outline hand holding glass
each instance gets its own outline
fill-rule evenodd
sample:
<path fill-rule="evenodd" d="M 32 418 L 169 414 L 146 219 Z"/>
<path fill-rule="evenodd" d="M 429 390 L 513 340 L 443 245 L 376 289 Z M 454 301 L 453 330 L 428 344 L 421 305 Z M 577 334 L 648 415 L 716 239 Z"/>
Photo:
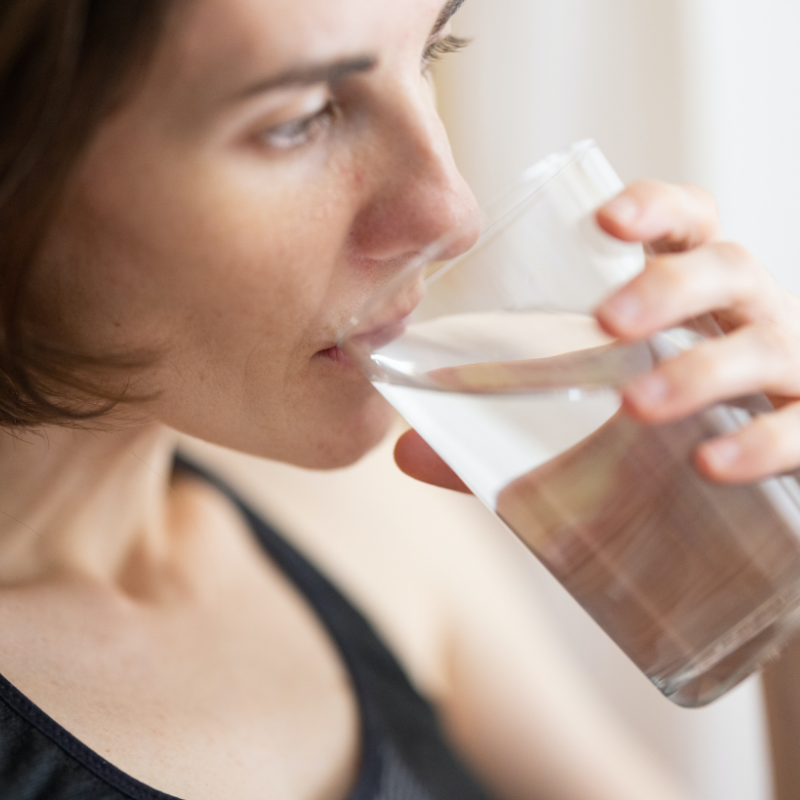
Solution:
<path fill-rule="evenodd" d="M 601 231 L 593 218 L 596 209 L 624 187 L 594 143 L 585 141 L 529 169 L 515 186 L 483 211 L 481 236 L 467 253 L 448 261 L 446 256 L 476 229 L 475 219 L 447 235 L 401 272 L 357 314 L 340 346 L 476 495 L 510 527 L 664 694 L 680 705 L 697 706 L 713 700 L 757 668 L 794 631 L 800 603 L 800 485 L 789 475 L 745 486 L 716 485 L 701 477 L 693 467 L 693 452 L 701 441 L 734 429 L 772 406 L 763 395 L 717 405 L 683 420 L 656 426 L 638 424 L 621 411 L 620 385 L 719 331 L 712 317 L 704 317 L 636 344 L 616 343 L 595 322 L 592 311 L 615 288 L 644 268 L 643 247 L 619 242 Z"/>

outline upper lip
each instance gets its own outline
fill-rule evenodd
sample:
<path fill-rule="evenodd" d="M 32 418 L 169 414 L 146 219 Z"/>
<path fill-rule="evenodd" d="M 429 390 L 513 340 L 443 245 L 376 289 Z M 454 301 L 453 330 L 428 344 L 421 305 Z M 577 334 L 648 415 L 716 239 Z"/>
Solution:
<path fill-rule="evenodd" d="M 406 321 L 411 315 L 421 299 L 421 294 L 416 297 L 412 303 L 404 302 L 399 308 L 387 309 L 385 314 L 379 314 L 373 313 L 337 340 L 336 344 L 341 345 L 344 341 L 353 340 L 368 343 L 373 349 L 387 343 L 402 334 Z M 375 340 L 382 340 L 378 344 Z"/>
<path fill-rule="evenodd" d="M 386 308 L 384 314 L 379 314 L 374 311 L 354 326 L 350 321 L 339 326 L 339 330 L 344 332 L 335 338 L 327 340 L 319 349 L 322 351 L 341 346 L 345 342 L 351 339 L 362 341 L 374 339 L 384 339 L 383 344 L 387 343 L 401 334 L 407 320 L 419 304 L 423 294 L 421 286 L 418 286 L 410 297 L 404 295 L 403 302 Z M 373 344 L 373 349 L 379 345 Z"/>
<path fill-rule="evenodd" d="M 412 313 L 413 309 L 397 313 L 389 317 L 377 322 L 365 330 L 359 330 L 355 333 L 349 333 L 334 340 L 328 340 L 319 348 L 318 352 L 340 347 L 345 341 L 354 340 L 367 343 L 374 349 L 400 336 L 405 327 L 405 322 Z"/>
<path fill-rule="evenodd" d="M 387 320 L 377 324 L 367 330 L 352 335 L 351 339 L 364 345 L 370 350 L 375 350 L 400 337 L 405 330 L 405 323 L 411 313 L 406 314 L 398 314 Z"/>

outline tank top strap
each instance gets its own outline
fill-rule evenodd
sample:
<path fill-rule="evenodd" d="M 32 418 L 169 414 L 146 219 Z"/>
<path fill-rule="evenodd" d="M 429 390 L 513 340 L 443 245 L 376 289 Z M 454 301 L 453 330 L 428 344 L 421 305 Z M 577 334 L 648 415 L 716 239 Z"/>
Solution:
<path fill-rule="evenodd" d="M 222 480 L 182 456 L 176 456 L 175 467 L 212 484 L 237 507 L 266 553 L 307 600 L 332 638 L 350 675 L 360 708 L 363 742 L 361 774 L 348 800 L 490 800 L 446 742 L 434 709 L 415 689 L 399 663 L 363 614 L 305 557 Z"/>

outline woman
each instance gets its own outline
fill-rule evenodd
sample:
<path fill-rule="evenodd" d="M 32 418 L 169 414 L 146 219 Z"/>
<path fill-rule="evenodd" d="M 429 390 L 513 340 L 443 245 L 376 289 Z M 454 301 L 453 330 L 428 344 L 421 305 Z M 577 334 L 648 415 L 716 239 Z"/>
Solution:
<path fill-rule="evenodd" d="M 596 798 L 675 797 L 648 769 L 620 776 L 597 759 L 586 736 L 561 724 L 559 710 L 536 706 L 523 676 L 537 657 L 497 630 L 489 645 L 510 658 L 478 663 L 480 647 L 426 650 L 431 696 L 454 744 L 487 786 L 482 790 L 444 740 L 429 709 L 363 620 L 314 569 L 209 478 L 185 463 L 173 469 L 175 430 L 246 452 L 307 467 L 330 468 L 353 462 L 384 436 L 390 417 L 385 405 L 334 345 L 351 311 L 426 244 L 470 214 L 475 202 L 454 167 L 426 76 L 429 61 L 459 44 L 447 31 L 461 0 L 293 0 L 117 0 L 10 0 L 0 15 L 1 137 L 0 226 L 3 292 L 0 480 L 0 713 L 0 795 L 17 798 L 132 797 L 413 798 L 530 797 Z M 649 421 L 671 418 L 723 397 L 761 389 L 790 400 L 800 394 L 794 366 L 800 356 L 795 300 L 782 293 L 742 249 L 720 242 L 713 204 L 699 191 L 647 183 L 634 185 L 599 213 L 602 226 L 623 239 L 651 242 L 663 255 L 597 312 L 604 327 L 623 338 L 636 338 L 705 310 L 714 310 L 732 334 L 672 361 L 626 389 L 628 411 Z M 748 480 L 800 464 L 799 405 L 792 403 L 733 437 L 702 446 L 698 466 L 714 480 Z M 452 486 L 454 476 L 411 434 L 398 451 L 403 468 L 423 479 Z M 430 608 L 418 618 L 444 642 L 454 635 L 432 584 Z M 537 712 L 553 724 L 536 733 Z M 502 748 L 521 741 L 513 760 Z"/>

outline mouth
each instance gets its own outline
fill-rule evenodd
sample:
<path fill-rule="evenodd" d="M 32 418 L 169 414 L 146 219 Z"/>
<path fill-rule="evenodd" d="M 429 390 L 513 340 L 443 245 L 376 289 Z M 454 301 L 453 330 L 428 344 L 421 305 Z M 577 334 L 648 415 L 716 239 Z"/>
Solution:
<path fill-rule="evenodd" d="M 360 349 L 372 353 L 404 335 L 410 314 L 403 315 L 377 325 L 365 331 L 352 335 L 349 340 Z"/>
<path fill-rule="evenodd" d="M 353 362 L 347 354 L 337 345 L 333 345 L 317 352 L 315 356 L 346 367 L 354 366 Z"/>
<path fill-rule="evenodd" d="M 423 289 L 420 281 L 416 281 L 399 296 L 393 296 L 389 302 L 385 302 L 369 314 L 349 332 L 333 342 L 326 342 L 324 347 L 317 351 L 315 356 L 344 367 L 355 367 L 356 363 L 390 343 L 401 337 L 405 333 L 410 317 L 422 299 Z"/>
<path fill-rule="evenodd" d="M 374 352 L 402 336 L 405 331 L 409 314 L 402 317 L 390 320 L 361 333 L 352 336 L 346 341 L 354 348 L 353 352 L 357 360 Z M 355 368 L 356 364 L 350 354 L 337 343 L 315 352 L 315 357 L 324 359 L 342 368 Z"/>

